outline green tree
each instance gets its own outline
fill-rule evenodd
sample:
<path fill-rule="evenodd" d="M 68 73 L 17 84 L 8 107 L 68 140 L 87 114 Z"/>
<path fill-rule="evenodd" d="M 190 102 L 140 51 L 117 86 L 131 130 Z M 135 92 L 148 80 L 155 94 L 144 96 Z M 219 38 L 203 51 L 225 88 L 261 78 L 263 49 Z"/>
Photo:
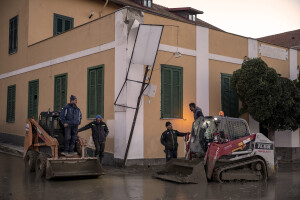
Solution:
<path fill-rule="evenodd" d="M 274 135 L 276 130 L 297 130 L 299 123 L 300 97 L 299 93 L 300 85 L 299 81 L 292 81 L 286 78 L 281 77 L 274 69 L 269 67 L 261 58 L 255 58 L 244 61 L 241 68 L 233 73 L 231 80 L 232 89 L 235 90 L 242 103 L 242 107 L 240 111 L 241 114 L 248 112 L 256 121 L 260 122 L 262 126 L 268 130 L 268 135 L 269 139 L 274 140 Z M 298 83 L 299 89 L 297 86 Z"/>

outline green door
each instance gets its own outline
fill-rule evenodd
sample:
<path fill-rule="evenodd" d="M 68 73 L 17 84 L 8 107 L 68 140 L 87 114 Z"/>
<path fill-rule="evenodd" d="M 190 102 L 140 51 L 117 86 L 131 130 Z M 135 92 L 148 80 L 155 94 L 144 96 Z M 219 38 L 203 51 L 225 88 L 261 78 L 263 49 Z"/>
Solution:
<path fill-rule="evenodd" d="M 221 99 L 222 109 L 224 113 L 225 116 L 234 117 L 239 117 L 239 102 L 238 97 L 234 90 L 232 90 L 230 84 L 230 80 L 232 76 L 231 74 L 226 74 L 222 73 L 221 76 Z"/>

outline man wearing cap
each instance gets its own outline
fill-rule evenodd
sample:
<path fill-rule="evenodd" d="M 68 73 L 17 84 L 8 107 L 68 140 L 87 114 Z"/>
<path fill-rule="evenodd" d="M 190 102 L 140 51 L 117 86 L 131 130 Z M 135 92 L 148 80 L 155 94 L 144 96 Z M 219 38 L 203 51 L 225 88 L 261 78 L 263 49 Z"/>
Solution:
<path fill-rule="evenodd" d="M 60 120 L 62 123 L 64 127 L 65 132 L 64 135 L 64 150 L 65 151 L 60 154 L 67 156 L 72 156 L 77 154 L 77 152 L 74 152 L 75 146 L 75 144 L 77 140 L 77 136 L 78 126 L 81 122 L 82 115 L 80 110 L 77 106 L 77 100 L 76 96 L 72 95 L 70 97 L 70 103 L 63 107 L 62 111 L 60 113 Z"/>
<path fill-rule="evenodd" d="M 162 133 L 161 140 L 161 144 L 165 146 L 165 150 L 164 151 L 166 154 L 166 159 L 167 163 L 170 159 L 174 158 L 177 158 L 177 153 L 178 145 L 177 138 L 178 136 L 181 137 L 185 136 L 190 133 L 189 132 L 185 133 L 182 133 L 176 130 L 173 130 L 172 128 L 172 124 L 168 121 L 167 123 L 166 121 L 166 126 L 167 130 Z"/>
<path fill-rule="evenodd" d="M 99 161 L 102 165 L 102 162 L 104 155 L 105 144 L 106 138 L 109 133 L 108 127 L 107 127 L 106 123 L 102 121 L 103 117 L 102 119 L 101 115 L 97 115 L 95 121 L 91 122 L 78 130 L 78 132 L 80 132 L 91 128 L 92 130 L 92 136 L 96 149 L 96 153 L 95 151 L 96 157 L 99 157 Z"/>

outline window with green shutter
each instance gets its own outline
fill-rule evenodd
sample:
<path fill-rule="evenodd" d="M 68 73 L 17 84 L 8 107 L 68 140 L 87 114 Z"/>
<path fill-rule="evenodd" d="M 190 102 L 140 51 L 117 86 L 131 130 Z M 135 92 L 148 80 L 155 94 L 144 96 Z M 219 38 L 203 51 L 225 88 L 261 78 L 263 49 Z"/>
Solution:
<path fill-rule="evenodd" d="M 16 85 L 10 85 L 12 86 L 8 86 L 7 99 L 7 114 L 6 121 L 9 122 L 14 122 L 15 120 L 15 107 L 16 91 Z"/>
<path fill-rule="evenodd" d="M 53 32 L 54 30 L 53 34 L 54 36 L 69 30 L 73 28 L 74 20 L 73 18 L 57 14 L 54 14 L 54 23 L 53 23 L 54 25 Z"/>
<path fill-rule="evenodd" d="M 11 54 L 17 52 L 18 42 L 18 16 L 16 16 L 11 19 L 10 18 L 9 25 L 9 54 Z"/>
<path fill-rule="evenodd" d="M 88 69 L 88 103 L 87 107 L 88 113 L 87 111 L 88 118 L 92 118 L 96 117 L 96 115 L 100 114 L 103 118 L 104 112 L 104 65 L 100 65 L 100 66 L 93 67 Z"/>
<path fill-rule="evenodd" d="M 226 74 L 222 73 L 221 76 L 221 99 L 222 109 L 224 113 L 225 116 L 234 117 L 239 117 L 239 102 L 238 97 L 234 90 L 232 90 L 230 84 L 230 80 L 232 76 L 231 74 Z"/>
<path fill-rule="evenodd" d="M 161 68 L 161 117 L 164 118 L 182 118 L 183 114 L 183 72 L 182 67 L 173 66 L 167 65 L 162 65 Z"/>
<path fill-rule="evenodd" d="M 39 84 L 39 80 L 34 80 L 29 82 L 28 91 L 28 118 L 33 118 L 37 120 L 38 118 L 38 106 Z"/>
<path fill-rule="evenodd" d="M 135 2 L 145 7 L 147 7 L 151 8 L 152 6 L 152 0 L 135 0 Z"/>
<path fill-rule="evenodd" d="M 60 111 L 67 103 L 67 74 L 61 74 L 56 76 L 55 75 L 54 88 L 54 111 Z"/>

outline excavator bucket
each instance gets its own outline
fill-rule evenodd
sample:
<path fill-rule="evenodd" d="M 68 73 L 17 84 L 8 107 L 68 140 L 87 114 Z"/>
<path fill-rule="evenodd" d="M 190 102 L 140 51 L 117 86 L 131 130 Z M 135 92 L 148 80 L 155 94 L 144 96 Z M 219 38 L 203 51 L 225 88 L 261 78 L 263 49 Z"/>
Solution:
<path fill-rule="evenodd" d="M 164 170 L 160 171 L 159 171 L 153 176 L 156 178 L 169 181 L 180 183 L 207 183 L 206 173 L 204 167 L 203 161 L 197 160 L 187 160 L 177 159 L 173 159 L 166 163 L 165 168 Z"/>
<path fill-rule="evenodd" d="M 48 179 L 64 177 L 89 177 L 87 176 L 97 177 L 103 174 L 103 169 L 99 162 L 97 158 L 75 158 L 57 159 L 49 158 L 47 159 L 46 172 L 46 178 Z"/>

